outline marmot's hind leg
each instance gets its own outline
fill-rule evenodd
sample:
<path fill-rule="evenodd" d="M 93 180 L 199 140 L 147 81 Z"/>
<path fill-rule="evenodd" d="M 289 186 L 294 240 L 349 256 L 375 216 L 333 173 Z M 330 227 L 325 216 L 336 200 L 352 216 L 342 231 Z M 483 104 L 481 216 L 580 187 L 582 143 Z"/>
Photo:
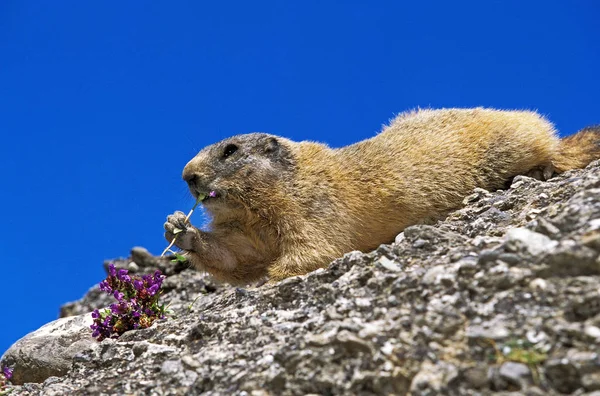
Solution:
<path fill-rule="evenodd" d="M 268 271 L 269 275 L 269 283 L 273 284 L 292 276 L 303 275 L 320 268 L 324 268 L 335 258 L 326 257 L 316 254 L 312 256 L 301 254 L 299 255 L 285 255 L 280 257 L 270 266 Z"/>
<path fill-rule="evenodd" d="M 548 164 L 546 165 L 542 165 L 538 167 L 532 169 L 526 173 L 526 176 L 542 181 L 548 180 L 558 174 L 552 164 Z"/>

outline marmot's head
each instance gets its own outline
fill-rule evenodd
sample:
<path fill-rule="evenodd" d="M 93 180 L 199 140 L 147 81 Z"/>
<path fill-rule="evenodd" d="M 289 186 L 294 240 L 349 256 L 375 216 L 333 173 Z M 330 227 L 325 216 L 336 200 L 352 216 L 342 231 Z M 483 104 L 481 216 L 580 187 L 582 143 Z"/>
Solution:
<path fill-rule="evenodd" d="M 253 201 L 258 195 L 263 196 L 273 189 L 284 176 L 293 170 L 295 161 L 290 148 L 290 141 L 280 137 L 263 133 L 253 133 L 234 136 L 204 148 L 185 166 L 182 176 L 187 183 L 194 197 L 204 196 L 203 203 L 210 210 L 235 202 L 241 203 Z"/>

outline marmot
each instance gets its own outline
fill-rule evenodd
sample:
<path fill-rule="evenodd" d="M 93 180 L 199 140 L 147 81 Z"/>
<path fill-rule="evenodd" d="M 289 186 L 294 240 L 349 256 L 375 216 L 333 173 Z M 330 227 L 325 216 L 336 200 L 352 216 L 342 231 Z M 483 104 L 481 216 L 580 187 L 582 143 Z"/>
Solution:
<path fill-rule="evenodd" d="M 266 133 L 253 133 L 235 136 L 204 148 L 184 168 L 183 177 L 195 197 L 203 195 L 203 206 L 212 217 L 209 231 L 202 231 L 185 222 L 185 216 L 181 211 L 169 216 L 165 226 L 167 241 L 173 241 L 175 228 L 180 229 L 175 243 L 192 264 L 221 280 L 236 284 L 246 284 L 268 276 L 272 282 L 325 267 L 333 260 L 352 250 L 369 251 L 384 243 L 390 243 L 407 226 L 438 218 L 461 206 L 462 200 L 477 187 L 492 190 L 501 189 L 513 176 L 534 172 L 547 178 L 570 169 L 583 167 L 600 156 L 600 127 L 588 128 L 573 136 L 561 140 L 556 135 L 553 125 L 534 111 L 505 111 L 477 108 L 466 109 L 419 110 L 401 114 L 376 136 L 336 150 L 315 142 L 296 142 Z"/>

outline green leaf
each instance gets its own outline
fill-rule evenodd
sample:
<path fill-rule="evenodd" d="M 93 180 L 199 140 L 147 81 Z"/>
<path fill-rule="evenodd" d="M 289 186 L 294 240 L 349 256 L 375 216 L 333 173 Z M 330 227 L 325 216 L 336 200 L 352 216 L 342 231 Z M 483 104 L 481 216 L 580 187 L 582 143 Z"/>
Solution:
<path fill-rule="evenodd" d="M 184 256 L 178 253 L 175 253 L 175 260 L 170 260 L 173 262 L 185 263 L 187 262 L 187 258 Z"/>

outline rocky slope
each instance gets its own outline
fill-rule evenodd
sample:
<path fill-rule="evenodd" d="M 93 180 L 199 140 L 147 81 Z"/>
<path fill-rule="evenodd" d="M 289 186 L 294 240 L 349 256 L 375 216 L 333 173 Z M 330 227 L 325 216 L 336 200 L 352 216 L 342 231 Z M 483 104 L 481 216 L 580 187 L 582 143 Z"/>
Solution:
<path fill-rule="evenodd" d="M 23 385 L 15 387 L 14 394 L 71 395 L 106 394 L 225 394 L 259 395 L 346 394 L 472 394 L 517 391 L 533 395 L 564 393 L 591 394 L 600 389 L 600 161 L 583 170 L 569 172 L 544 183 L 527 177 L 516 177 L 510 189 L 491 193 L 480 189 L 464 200 L 466 206 L 434 225 L 409 226 L 394 242 L 367 254 L 353 252 L 333 262 L 329 268 L 275 284 L 243 289 L 220 285 L 196 271 L 149 256 L 136 248 L 131 259 L 115 261 L 117 265 L 140 273 L 162 268 L 167 274 L 164 299 L 176 315 L 147 329 L 127 332 L 120 339 L 97 342 L 90 338 L 88 311 L 110 304 L 110 299 L 94 288 L 80 301 L 63 306 L 63 317 L 16 343 L 2 359 L 14 367 L 14 381 Z"/>

